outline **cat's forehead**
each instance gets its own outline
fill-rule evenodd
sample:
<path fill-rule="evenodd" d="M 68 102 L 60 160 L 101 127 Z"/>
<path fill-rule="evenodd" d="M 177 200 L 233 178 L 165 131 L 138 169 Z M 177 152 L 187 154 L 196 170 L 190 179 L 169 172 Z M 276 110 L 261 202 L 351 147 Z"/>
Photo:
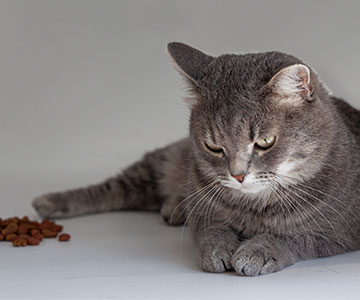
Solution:
<path fill-rule="evenodd" d="M 275 104 L 266 96 L 261 93 L 262 88 L 270 81 L 275 74 L 285 66 L 293 63 L 296 58 L 277 52 L 269 52 L 265 53 L 238 55 L 224 55 L 217 58 L 208 66 L 204 76 L 199 82 L 196 92 L 199 99 L 196 111 L 196 115 L 199 120 L 207 119 L 207 127 L 221 135 L 227 136 L 232 138 L 237 135 L 241 135 L 251 137 L 257 135 L 266 134 L 281 124 L 281 119 L 284 114 L 282 108 Z"/>
<path fill-rule="evenodd" d="M 199 90 L 204 97 L 208 98 L 221 100 L 234 97 L 256 97 L 261 87 L 267 84 L 276 73 L 284 67 L 298 62 L 299 60 L 292 56 L 278 52 L 266 52 L 264 53 L 253 53 L 240 55 L 228 54 L 217 57 L 209 65 L 206 70 L 203 77 L 199 82 Z"/>
<path fill-rule="evenodd" d="M 215 100 L 210 103 L 203 104 L 194 111 L 196 118 L 196 123 L 201 124 L 202 129 L 211 136 L 215 137 L 217 141 L 221 140 L 238 141 L 250 141 L 259 136 L 266 135 L 272 132 L 276 129 L 279 122 L 278 116 L 270 108 L 264 107 L 261 103 L 247 99 L 234 100 L 234 101 L 227 103 Z"/>

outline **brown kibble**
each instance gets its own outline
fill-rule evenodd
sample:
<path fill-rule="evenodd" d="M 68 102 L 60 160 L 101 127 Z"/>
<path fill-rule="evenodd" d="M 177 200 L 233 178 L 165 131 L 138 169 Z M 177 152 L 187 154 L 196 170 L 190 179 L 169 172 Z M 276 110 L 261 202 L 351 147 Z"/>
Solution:
<path fill-rule="evenodd" d="M 30 223 L 26 222 L 27 223 L 20 223 L 18 230 L 18 233 L 21 234 L 25 234 L 29 232 L 30 230 L 34 229 L 34 225 Z"/>
<path fill-rule="evenodd" d="M 27 234 L 20 234 L 19 233 L 18 238 L 22 239 L 26 239 L 30 236 Z"/>
<path fill-rule="evenodd" d="M 6 219 L 2 220 L 2 227 L 6 227 L 7 226 L 11 223 L 12 223 L 11 220 L 11 218 Z"/>
<path fill-rule="evenodd" d="M 8 223 L 19 223 L 20 219 L 17 217 L 12 217 L 7 219 Z"/>
<path fill-rule="evenodd" d="M 45 238 L 55 238 L 57 236 L 58 232 L 48 229 L 42 229 L 41 232 Z"/>
<path fill-rule="evenodd" d="M 19 222 L 30 222 L 29 218 L 26 216 L 25 216 L 19 220 L 21 221 Z"/>
<path fill-rule="evenodd" d="M 39 227 L 41 230 L 44 229 L 52 229 L 55 224 L 55 223 L 48 220 L 49 219 L 45 219 L 40 223 Z"/>
<path fill-rule="evenodd" d="M 34 238 L 39 240 L 42 241 L 44 237 L 41 233 L 37 234 L 31 237 L 35 237 Z"/>
<path fill-rule="evenodd" d="M 69 234 L 65 233 L 64 233 L 60 235 L 58 239 L 60 241 L 69 241 L 71 237 Z"/>
<path fill-rule="evenodd" d="M 16 225 L 19 221 L 19 218 L 15 217 L 11 217 L 13 218 L 7 218 L 9 219 L 2 220 L 2 226 L 5 227 L 9 225 L 11 223 L 16 223 Z"/>
<path fill-rule="evenodd" d="M 14 233 L 16 233 L 18 229 L 18 227 L 17 223 L 11 223 L 7 225 L 6 228 L 1 231 L 2 236 L 3 235 L 6 235 Z"/>
<path fill-rule="evenodd" d="M 57 232 L 61 232 L 63 230 L 63 226 L 56 224 L 54 224 L 52 228 L 53 230 Z"/>
<path fill-rule="evenodd" d="M 37 229 L 32 229 L 31 231 L 31 235 L 34 236 L 40 234 L 40 231 Z"/>
<path fill-rule="evenodd" d="M 31 221 L 30 223 L 32 224 L 35 229 L 39 229 L 40 227 L 40 223 L 36 221 Z"/>
<path fill-rule="evenodd" d="M 8 241 L 12 241 L 16 239 L 17 237 L 17 235 L 13 233 L 11 234 L 9 234 L 5 236 L 5 240 Z"/>
<path fill-rule="evenodd" d="M 31 237 L 27 238 L 27 241 L 28 245 L 32 246 L 39 245 L 39 244 L 41 240 L 38 239 L 34 237 Z"/>
<path fill-rule="evenodd" d="M 13 246 L 17 247 L 29 245 L 31 246 L 38 245 L 44 238 L 56 238 L 61 231 L 63 230 L 63 226 L 56 223 L 47 219 L 42 220 L 41 222 L 35 221 L 30 220 L 27 216 L 21 217 L 23 218 L 14 217 L 6 219 L 0 219 L 0 241 L 4 240 L 13 242 Z M 66 241 L 70 240 L 70 234 L 63 234 L 59 236 L 59 241 Z"/>
<path fill-rule="evenodd" d="M 13 245 L 13 246 L 18 247 L 23 247 L 27 245 L 27 240 L 25 239 L 17 238 L 12 241 Z"/>

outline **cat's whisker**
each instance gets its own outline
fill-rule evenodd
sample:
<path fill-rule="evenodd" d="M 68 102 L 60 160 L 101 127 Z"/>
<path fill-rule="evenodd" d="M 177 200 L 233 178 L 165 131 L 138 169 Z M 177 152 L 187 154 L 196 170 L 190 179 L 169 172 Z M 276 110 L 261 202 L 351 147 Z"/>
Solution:
<path fill-rule="evenodd" d="M 183 106 L 189 109 L 191 108 L 185 101 L 183 102 L 179 102 L 171 100 L 159 99 L 158 101 L 170 103 L 178 105 Z"/>
<path fill-rule="evenodd" d="M 276 174 L 276 176 L 287 178 L 290 182 L 290 180 L 293 181 L 294 184 L 300 185 L 304 187 L 308 188 L 314 191 L 329 197 L 334 200 L 336 201 L 347 209 L 348 208 L 343 202 L 332 195 L 329 194 L 319 189 L 314 188 L 299 181 L 292 177 L 284 175 Z"/>
<path fill-rule="evenodd" d="M 331 240 L 327 234 L 326 235 L 323 228 L 315 218 L 311 212 L 310 212 L 306 209 L 299 203 L 298 203 L 306 213 L 313 221 L 318 228 L 319 229 L 319 233 L 315 232 L 309 222 L 308 220 L 307 223 L 309 226 L 310 232 L 312 236 L 317 236 L 321 238 L 330 242 Z M 326 248 L 329 254 L 331 253 L 331 250 L 329 248 L 329 246 L 326 246 Z M 295 198 L 293 197 L 288 193 L 290 197 L 296 201 L 297 202 Z M 321 231 L 321 235 L 320 233 Z"/>
<path fill-rule="evenodd" d="M 289 202 L 294 204 L 293 201 L 294 202 L 298 204 L 304 211 L 313 221 L 319 229 L 321 233 L 321 234 L 317 233 L 313 230 L 311 225 L 307 218 L 301 211 L 298 207 L 294 205 L 293 207 L 303 216 L 303 220 L 299 217 L 298 217 L 300 222 L 305 230 L 305 232 L 309 232 L 312 236 L 317 236 L 325 240 L 330 241 L 329 237 L 326 235 L 323 229 L 317 221 L 313 216 L 311 212 L 307 212 L 309 211 L 303 207 L 296 199 L 287 192 L 287 190 L 278 183 L 280 188 L 279 191 L 282 187 L 283 190 L 282 192 L 286 195 L 287 194 L 292 199 L 292 203 L 289 199 Z M 330 255 L 331 251 L 327 245 L 326 248 Z M 306 222 L 307 226 L 304 226 L 306 225 L 302 222 Z"/>
<path fill-rule="evenodd" d="M 213 190 L 217 188 L 216 184 L 215 186 L 211 187 L 197 202 L 191 210 L 187 216 L 183 225 L 182 228 L 180 242 L 180 253 L 182 253 L 182 245 L 183 237 L 185 229 L 186 226 L 189 219 L 196 208 L 201 202 L 203 199 L 207 199 L 206 198 Z M 215 184 L 219 183 L 216 180 Z"/>
<path fill-rule="evenodd" d="M 210 198 L 209 200 L 204 199 L 203 203 L 201 203 L 199 209 L 198 207 L 197 217 L 194 222 L 194 224 L 197 224 L 202 216 L 204 211 L 209 204 L 212 198 L 218 191 L 218 186 L 215 186 L 215 189 L 211 192 L 213 193 L 212 195 L 210 194 L 207 198 L 211 197 Z"/>
<path fill-rule="evenodd" d="M 189 201 L 189 203 L 185 206 L 180 214 L 180 215 L 177 216 L 176 220 L 177 220 L 185 213 L 186 209 L 188 206 L 196 197 L 196 196 L 213 184 L 214 184 L 214 181 L 212 181 L 200 189 L 198 190 L 197 190 L 190 195 L 188 196 L 179 203 L 177 205 L 173 210 L 170 217 L 170 223 L 174 222 L 173 221 L 173 216 L 177 209 L 187 201 Z M 190 197 L 195 197 L 195 198 L 190 199 L 192 198 Z"/>
<path fill-rule="evenodd" d="M 208 200 L 207 202 L 205 198 L 199 206 L 197 210 L 197 217 L 194 222 L 194 224 L 197 224 L 198 221 L 200 217 L 201 217 L 209 202 Z M 209 196 L 211 200 L 211 198 L 217 191 L 219 186 L 217 185 L 218 181 L 217 180 L 215 181 L 214 190 L 213 188 L 209 194 L 208 193 L 207 199 Z"/>
<path fill-rule="evenodd" d="M 270 189 L 271 189 L 273 193 L 279 197 L 278 200 L 284 216 L 284 221 L 286 226 L 286 214 L 284 208 L 285 207 L 288 211 L 290 217 L 291 215 L 291 213 L 288 207 L 287 206 L 286 202 L 284 202 L 284 200 L 278 192 L 276 186 L 270 181 L 267 182 L 269 183 L 268 185 Z"/>
<path fill-rule="evenodd" d="M 293 188 L 311 197 L 317 201 L 325 205 L 331 209 L 333 211 L 341 218 L 343 219 L 348 226 L 349 229 L 352 229 L 352 227 L 347 220 L 343 214 L 342 214 L 335 208 L 330 204 L 316 196 L 306 191 L 302 188 L 299 188 L 297 185 L 298 183 L 294 185 L 292 185 L 292 189 Z M 301 185 L 307 187 L 309 186 L 303 185 Z"/>
<path fill-rule="evenodd" d="M 338 235 L 338 234 L 330 220 L 314 205 L 305 198 L 300 195 L 292 190 L 290 189 L 287 190 L 302 200 L 313 208 L 328 224 L 333 232 L 334 232 L 336 238 L 339 243 L 340 243 L 340 241 Z"/>
<path fill-rule="evenodd" d="M 206 229 L 206 218 L 208 222 L 207 228 L 208 226 L 209 228 L 211 224 L 210 220 L 211 214 L 210 214 L 213 207 L 216 203 L 219 197 L 220 198 L 223 193 L 225 189 L 225 187 L 224 186 L 220 186 L 219 191 L 213 198 L 212 201 L 210 201 L 207 209 L 205 213 L 204 226 Z"/>
<path fill-rule="evenodd" d="M 213 200 L 213 199 L 217 199 L 215 197 L 218 195 L 221 190 L 221 186 L 219 186 L 215 191 L 208 201 L 206 201 L 204 208 L 199 215 L 198 220 L 201 217 L 205 209 L 205 214 L 203 215 L 204 231 L 206 228 L 206 215 L 207 217 L 209 207 L 210 207 Z"/>
<path fill-rule="evenodd" d="M 284 187 L 282 187 L 282 192 L 288 196 L 291 200 L 289 200 L 292 204 L 293 202 L 295 208 L 299 213 L 302 217 L 302 219 L 300 216 L 300 221 L 303 225 L 303 227 L 308 229 L 306 232 L 310 233 L 311 235 L 316 236 L 326 237 L 324 231 L 322 227 L 313 215 L 313 213 L 299 202 L 296 197 L 291 194 L 289 190 Z M 316 232 L 310 222 L 311 219 L 318 229 L 318 231 Z M 306 222 L 306 227 L 305 225 Z"/>
<path fill-rule="evenodd" d="M 277 185 L 276 193 L 277 192 L 280 197 L 284 197 L 281 199 L 284 199 L 289 207 L 288 207 L 289 214 L 291 217 L 292 213 L 290 211 L 289 206 L 291 209 L 291 206 L 294 210 L 293 211 L 296 217 L 297 217 L 300 224 L 304 229 L 306 233 L 308 231 L 313 232 L 313 231 L 310 224 L 307 220 L 307 218 L 303 213 L 295 204 L 298 203 L 293 197 L 282 190 L 282 186 L 275 180 L 272 181 Z M 305 226 L 304 222 L 306 222 L 308 226 Z M 308 213 L 307 214 L 311 216 L 311 214 L 309 214 L 306 210 L 304 211 Z M 321 227 L 318 225 L 320 229 L 321 231 Z M 290 196 L 291 200 L 289 198 Z"/>
<path fill-rule="evenodd" d="M 307 192 L 306 191 L 295 186 L 292 186 L 292 187 L 301 192 L 306 193 L 304 194 L 308 195 L 314 199 L 325 205 L 335 212 L 338 216 L 344 220 L 349 226 L 350 228 L 350 224 L 347 221 L 345 217 L 336 209 L 328 203 L 321 199 Z"/>

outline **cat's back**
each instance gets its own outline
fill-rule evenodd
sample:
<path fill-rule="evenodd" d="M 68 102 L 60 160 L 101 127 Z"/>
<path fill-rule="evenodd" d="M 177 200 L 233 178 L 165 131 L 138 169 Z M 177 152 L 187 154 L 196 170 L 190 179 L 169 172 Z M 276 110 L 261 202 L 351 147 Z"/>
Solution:
<path fill-rule="evenodd" d="M 354 135 L 359 142 L 360 144 L 360 111 L 349 104 L 340 98 L 332 97 L 333 103 L 334 103 L 339 114 L 345 124 L 348 128 Z"/>

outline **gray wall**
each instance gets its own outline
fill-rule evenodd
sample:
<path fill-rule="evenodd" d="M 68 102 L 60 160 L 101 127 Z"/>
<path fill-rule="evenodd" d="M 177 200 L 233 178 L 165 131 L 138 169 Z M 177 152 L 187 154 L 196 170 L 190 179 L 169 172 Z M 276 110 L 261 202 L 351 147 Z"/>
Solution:
<path fill-rule="evenodd" d="M 360 67 L 359 8 L 358 1 L 127 1 L 88 1 L 70 0 L 64 1 L 10 0 L 0 2 L 0 203 L 5 204 L 3 214 L 16 214 L 28 211 L 31 198 L 37 194 L 51 190 L 68 188 L 97 181 L 115 173 L 140 156 L 143 152 L 177 139 L 186 134 L 188 112 L 182 101 L 186 89 L 179 76 L 173 69 L 165 51 L 166 43 L 173 40 L 186 42 L 214 55 L 230 52 L 277 50 L 288 52 L 300 57 L 312 66 L 335 94 L 345 98 L 355 106 L 360 107 L 359 71 Z"/>

